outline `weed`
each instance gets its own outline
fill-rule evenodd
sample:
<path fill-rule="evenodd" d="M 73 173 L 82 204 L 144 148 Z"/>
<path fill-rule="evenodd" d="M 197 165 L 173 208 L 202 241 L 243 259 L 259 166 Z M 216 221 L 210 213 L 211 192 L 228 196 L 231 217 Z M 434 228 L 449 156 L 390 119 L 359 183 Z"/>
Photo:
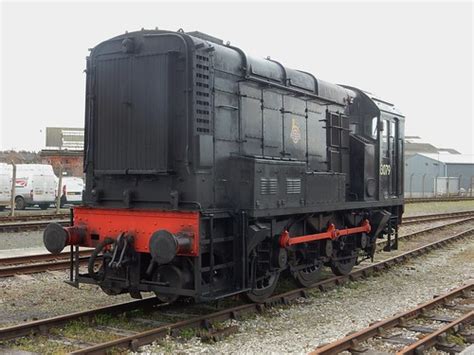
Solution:
<path fill-rule="evenodd" d="M 184 328 L 186 329 L 182 329 L 179 334 L 181 338 L 188 340 L 196 336 L 197 334 L 196 329 L 192 328 Z"/>

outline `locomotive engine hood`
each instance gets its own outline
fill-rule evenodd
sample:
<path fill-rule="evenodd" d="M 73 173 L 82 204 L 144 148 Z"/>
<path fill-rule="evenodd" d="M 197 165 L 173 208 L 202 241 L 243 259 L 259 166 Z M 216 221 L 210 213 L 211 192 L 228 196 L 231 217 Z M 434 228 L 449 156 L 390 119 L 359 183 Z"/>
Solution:
<path fill-rule="evenodd" d="M 394 109 L 389 104 L 368 95 L 363 91 L 326 82 L 307 72 L 288 68 L 273 59 L 259 59 L 248 56 L 240 49 L 224 43 L 220 39 L 198 32 L 185 33 L 156 30 L 142 30 L 121 35 L 101 43 L 92 50 L 87 64 L 86 149 L 85 155 L 86 189 L 83 201 L 90 206 L 101 205 L 113 207 L 155 207 L 173 209 L 178 207 L 195 208 L 213 205 L 212 192 L 207 180 L 192 178 L 198 174 L 209 174 L 220 157 L 215 157 L 213 136 L 221 130 L 215 123 L 216 118 L 229 121 L 227 128 L 231 134 L 237 129 L 254 129 L 249 127 L 238 127 L 231 117 L 240 105 L 227 93 L 240 92 L 240 97 L 253 97 L 252 89 L 240 84 L 230 84 L 221 79 L 214 79 L 215 69 L 233 76 L 240 76 L 239 80 L 293 95 L 327 107 L 333 107 L 346 114 L 353 110 L 353 100 L 361 102 L 358 108 L 360 116 L 379 116 L 379 109 Z M 298 160 L 305 160 L 305 133 L 300 126 L 304 123 L 298 118 L 288 96 L 287 109 L 282 108 L 277 98 L 267 97 L 268 101 L 287 116 L 293 126 L 283 144 L 289 147 L 289 151 L 270 142 L 268 153 L 256 153 Z M 242 133 L 237 143 L 245 143 L 241 154 L 248 155 L 247 148 L 251 146 L 252 133 Z M 325 152 L 313 168 L 324 170 Z M 156 182 L 160 183 L 160 189 L 152 188 Z M 213 106 L 217 97 L 221 103 Z M 316 106 L 309 111 L 320 109 Z"/>

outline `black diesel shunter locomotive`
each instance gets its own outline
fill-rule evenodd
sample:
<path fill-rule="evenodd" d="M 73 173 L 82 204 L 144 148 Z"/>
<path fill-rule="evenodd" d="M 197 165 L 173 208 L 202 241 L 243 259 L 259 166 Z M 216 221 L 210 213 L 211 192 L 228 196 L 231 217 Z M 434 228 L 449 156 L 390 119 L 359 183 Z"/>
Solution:
<path fill-rule="evenodd" d="M 200 32 L 143 30 L 118 36 L 95 46 L 87 60 L 87 74 L 84 165 L 86 180 L 83 205 L 74 208 L 71 227 L 64 228 L 56 224 L 49 225 L 44 234 L 45 247 L 57 254 L 67 245 L 71 246 L 71 284 L 88 283 L 96 284 L 109 294 L 129 293 L 140 298 L 143 291 L 154 291 L 163 301 L 172 301 L 182 295 L 206 302 L 242 292 L 257 303 L 271 295 L 283 271 L 293 276 L 304 287 L 317 281 L 323 266 L 330 266 L 336 275 L 347 274 L 359 260 L 373 256 L 376 238 L 388 233 L 394 247 L 403 210 L 403 155 L 404 117 L 393 105 L 359 89 L 327 83 L 306 72 L 287 68 L 273 59 L 250 58 L 240 49 Z M 79 246 L 94 247 L 86 273 L 79 273 L 78 254 Z"/>

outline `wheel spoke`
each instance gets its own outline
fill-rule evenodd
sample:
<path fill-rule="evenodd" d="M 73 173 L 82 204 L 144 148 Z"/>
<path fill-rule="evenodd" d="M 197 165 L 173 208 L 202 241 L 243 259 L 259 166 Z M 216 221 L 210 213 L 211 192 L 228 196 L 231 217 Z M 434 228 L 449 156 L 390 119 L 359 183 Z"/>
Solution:
<path fill-rule="evenodd" d="M 303 287 L 308 287 L 320 280 L 320 276 L 321 278 L 322 263 L 318 264 L 312 265 L 297 271 L 293 274 L 298 284 Z"/>
<path fill-rule="evenodd" d="M 357 259 L 357 255 L 352 251 L 338 251 L 335 255 L 335 260 L 331 260 L 331 268 L 334 274 L 340 276 L 349 274 L 356 263 Z"/>
<path fill-rule="evenodd" d="M 255 288 L 245 294 L 248 300 L 252 302 L 259 303 L 263 302 L 266 298 L 270 297 L 274 291 L 277 285 L 279 277 L 279 272 L 275 272 L 268 275 L 261 280 L 256 283 Z"/>

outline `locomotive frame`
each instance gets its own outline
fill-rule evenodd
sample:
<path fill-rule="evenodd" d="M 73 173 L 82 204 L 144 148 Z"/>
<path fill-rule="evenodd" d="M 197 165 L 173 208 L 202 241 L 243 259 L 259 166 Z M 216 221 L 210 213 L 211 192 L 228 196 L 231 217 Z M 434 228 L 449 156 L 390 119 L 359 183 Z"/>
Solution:
<path fill-rule="evenodd" d="M 346 274 L 362 258 L 373 257 L 376 238 L 386 234 L 396 239 L 403 210 L 403 156 L 404 116 L 391 104 L 359 89 L 327 83 L 308 73 L 287 68 L 272 59 L 261 60 L 249 57 L 243 51 L 207 34 L 161 31 L 156 30 L 127 33 L 104 42 L 93 49 L 87 61 L 85 168 L 86 184 L 83 206 L 74 207 L 71 227 L 65 228 L 52 224 L 45 230 L 44 241 L 49 251 L 56 252 L 71 244 L 71 284 L 94 283 L 110 294 L 128 293 L 139 298 L 142 291 L 153 291 L 166 303 L 184 295 L 204 302 L 244 292 L 253 301 L 262 301 L 272 293 L 282 272 L 288 272 L 305 287 L 317 281 L 322 266 L 327 265 L 337 274 Z M 86 274 L 79 273 L 78 246 L 95 247 Z"/>

